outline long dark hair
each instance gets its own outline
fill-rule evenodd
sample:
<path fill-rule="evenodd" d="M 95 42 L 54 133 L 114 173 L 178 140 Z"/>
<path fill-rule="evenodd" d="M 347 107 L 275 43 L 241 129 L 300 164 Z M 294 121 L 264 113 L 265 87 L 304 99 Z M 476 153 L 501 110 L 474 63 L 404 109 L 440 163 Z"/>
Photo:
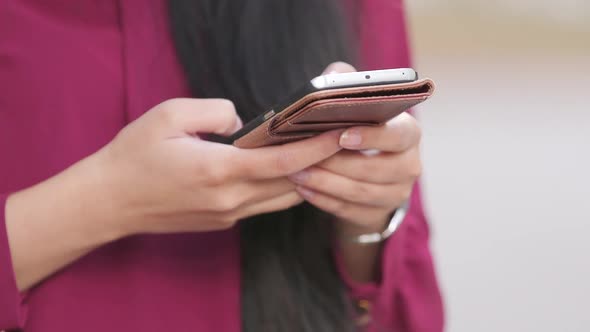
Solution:
<path fill-rule="evenodd" d="M 319 0 L 169 0 L 171 28 L 179 59 L 185 69 L 188 82 L 193 94 L 201 98 L 227 98 L 234 102 L 242 119 L 246 122 L 256 116 L 307 80 L 317 75 L 330 63 L 336 61 L 353 62 L 354 54 L 344 17 L 342 1 Z M 244 332 L 285 331 L 301 332 L 310 331 L 355 331 L 351 309 L 344 287 L 334 267 L 330 242 L 328 216 L 309 205 L 304 204 L 289 210 L 255 217 L 241 222 L 242 288 L 242 310 L 243 328 Z"/>

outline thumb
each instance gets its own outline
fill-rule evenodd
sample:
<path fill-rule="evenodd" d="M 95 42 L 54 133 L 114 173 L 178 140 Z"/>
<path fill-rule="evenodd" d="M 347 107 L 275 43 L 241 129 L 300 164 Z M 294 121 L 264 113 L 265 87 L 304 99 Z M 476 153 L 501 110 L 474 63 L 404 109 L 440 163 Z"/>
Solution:
<path fill-rule="evenodd" d="M 202 134 L 211 133 L 226 136 L 232 134 L 242 127 L 242 122 L 238 115 L 232 102 L 226 99 L 199 99 L 179 98 L 166 101 L 158 106 L 171 120 L 175 130 L 181 130 L 187 134 Z"/>
<path fill-rule="evenodd" d="M 329 65 L 326 68 L 322 74 L 324 75 L 329 74 L 339 73 L 356 72 L 357 70 L 351 65 L 347 63 L 343 62 L 334 62 Z"/>

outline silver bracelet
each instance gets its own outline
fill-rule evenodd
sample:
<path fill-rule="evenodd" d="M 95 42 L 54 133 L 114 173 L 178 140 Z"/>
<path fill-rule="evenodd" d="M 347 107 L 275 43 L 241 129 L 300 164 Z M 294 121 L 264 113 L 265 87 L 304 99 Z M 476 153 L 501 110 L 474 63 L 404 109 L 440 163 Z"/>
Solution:
<path fill-rule="evenodd" d="M 397 208 L 392 217 L 387 227 L 384 231 L 380 233 L 378 232 L 359 235 L 351 238 L 350 241 L 354 243 L 361 244 L 373 244 L 381 242 L 385 240 L 391 236 L 398 228 L 401 224 L 405 217 L 409 208 L 409 201 L 405 201 L 401 206 Z"/>

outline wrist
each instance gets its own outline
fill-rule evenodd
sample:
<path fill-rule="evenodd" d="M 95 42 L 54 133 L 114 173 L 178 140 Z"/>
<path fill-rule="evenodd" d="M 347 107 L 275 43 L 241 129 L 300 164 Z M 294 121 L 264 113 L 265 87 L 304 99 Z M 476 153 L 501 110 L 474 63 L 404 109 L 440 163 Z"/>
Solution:
<path fill-rule="evenodd" d="M 355 220 L 355 221 L 340 219 L 338 221 L 335 225 L 335 229 L 336 233 L 339 237 L 352 237 L 361 235 L 369 233 L 380 232 L 384 231 L 387 227 L 391 214 L 385 214 L 381 217 L 374 219 L 370 221 L 366 220 Z"/>
<path fill-rule="evenodd" d="M 97 153 L 78 162 L 59 174 L 31 188 L 16 194 L 14 198 L 18 203 L 20 199 L 25 206 L 36 206 L 28 212 L 35 215 L 23 219 L 32 222 L 40 220 L 45 220 L 47 224 L 56 225 L 55 230 L 63 233 L 65 238 L 76 241 L 72 244 L 80 249 L 94 248 L 116 240 L 126 235 L 123 229 L 119 224 L 120 218 L 117 214 L 112 202 L 114 198 L 107 178 L 106 169 L 103 164 L 102 159 Z M 22 195 L 22 199 L 18 196 Z"/>
<path fill-rule="evenodd" d="M 72 168 L 73 173 L 79 172 L 79 176 L 75 177 L 77 190 L 82 197 L 77 214 L 83 216 L 87 216 L 86 223 L 89 230 L 93 230 L 97 232 L 97 241 L 104 244 L 133 234 L 131 227 L 127 227 L 126 216 L 120 202 L 120 191 L 111 168 L 112 163 L 104 149 L 103 149 L 83 160 Z"/>
<path fill-rule="evenodd" d="M 5 208 L 6 226 L 13 266 L 18 288 L 24 290 L 29 288 L 58 269 L 88 252 L 102 245 L 120 238 L 123 234 L 109 221 L 113 217 L 103 212 L 101 189 L 98 173 L 94 170 L 95 164 L 87 159 L 76 164 L 65 171 L 41 183 L 10 195 L 7 200 Z"/>

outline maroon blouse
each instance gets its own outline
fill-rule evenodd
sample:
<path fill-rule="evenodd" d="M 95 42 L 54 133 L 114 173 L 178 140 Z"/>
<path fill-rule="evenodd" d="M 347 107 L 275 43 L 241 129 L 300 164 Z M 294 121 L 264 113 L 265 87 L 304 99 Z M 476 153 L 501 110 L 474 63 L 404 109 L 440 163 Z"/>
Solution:
<path fill-rule="evenodd" d="M 239 239 L 235 230 L 214 233 L 134 236 L 101 247 L 45 280 L 26 294 L 19 294 L 16 287 L 4 222 L 4 207 L 7 194 L 47 179 L 106 144 L 128 123 L 155 105 L 169 98 L 189 96 L 181 68 L 176 58 L 168 27 L 165 0 L 100 0 L 6 0 L 0 5 L 0 330 L 21 329 L 28 332 L 47 331 L 74 332 L 133 331 L 240 331 Z M 384 247 L 381 283 L 359 285 L 349 281 L 351 297 L 370 301 L 374 318 L 388 331 L 441 331 L 443 324 L 442 306 L 428 247 L 428 230 L 417 187 L 412 197 L 412 208 L 402 226 Z M 409 66 L 402 0 L 359 0 L 363 19 L 359 28 L 362 49 L 366 50 L 363 69 Z"/>

